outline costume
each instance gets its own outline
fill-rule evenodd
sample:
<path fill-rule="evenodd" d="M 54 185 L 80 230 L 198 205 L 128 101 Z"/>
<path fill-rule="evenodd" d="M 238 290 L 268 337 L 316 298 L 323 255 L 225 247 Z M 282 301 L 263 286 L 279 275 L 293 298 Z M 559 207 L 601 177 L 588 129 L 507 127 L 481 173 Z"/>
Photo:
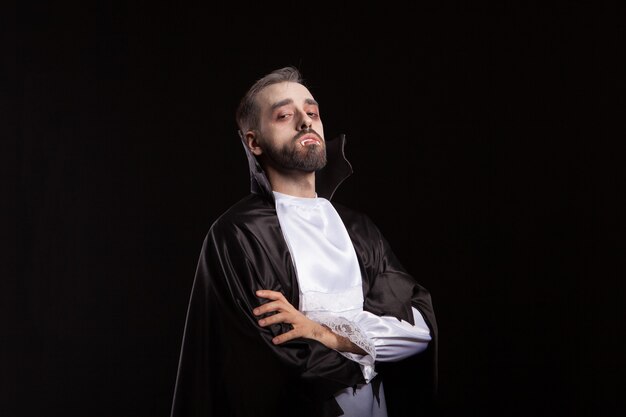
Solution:
<path fill-rule="evenodd" d="M 300 295 L 293 262 L 279 224 L 269 182 L 253 156 L 249 153 L 252 193 L 225 212 L 211 227 L 204 242 L 189 304 L 172 410 L 172 417 L 193 416 L 335 416 L 342 412 L 333 395 L 343 389 L 365 383 L 359 364 L 311 339 L 298 339 L 276 346 L 271 343 L 272 337 L 290 330 L 290 325 L 282 323 L 265 328 L 259 327 L 251 310 L 265 301 L 256 297 L 255 290 L 266 289 L 282 292 L 290 303 L 297 307 Z M 363 282 L 364 310 L 379 316 L 393 316 L 413 324 L 412 307 L 418 309 L 431 329 L 432 341 L 426 352 L 401 362 L 386 364 L 377 370 L 384 381 L 389 415 L 428 415 L 436 381 L 436 324 L 429 293 L 403 270 L 381 233 L 366 216 L 337 204 L 333 204 L 348 232 L 358 258 Z M 343 152 L 344 136 L 327 142 L 328 165 L 316 175 L 318 195 L 330 198 L 339 184 L 352 172 Z"/>

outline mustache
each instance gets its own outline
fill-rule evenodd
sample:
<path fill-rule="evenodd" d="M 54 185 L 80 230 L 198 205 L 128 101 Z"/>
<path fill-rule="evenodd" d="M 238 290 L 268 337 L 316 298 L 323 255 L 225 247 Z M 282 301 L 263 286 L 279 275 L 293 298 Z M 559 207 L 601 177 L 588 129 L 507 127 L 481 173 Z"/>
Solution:
<path fill-rule="evenodd" d="M 308 128 L 296 134 L 292 140 L 293 142 L 297 142 L 302 136 L 309 134 L 313 134 L 319 139 L 321 143 L 325 143 L 324 139 L 314 130 L 312 128 Z"/>

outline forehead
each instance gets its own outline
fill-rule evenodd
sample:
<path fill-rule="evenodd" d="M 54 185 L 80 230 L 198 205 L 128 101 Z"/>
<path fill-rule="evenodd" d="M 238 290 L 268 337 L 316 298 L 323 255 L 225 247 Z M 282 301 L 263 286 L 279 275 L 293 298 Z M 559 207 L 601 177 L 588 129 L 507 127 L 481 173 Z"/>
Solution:
<path fill-rule="evenodd" d="M 262 110 L 270 109 L 272 106 L 285 100 L 292 100 L 295 105 L 303 105 L 308 100 L 314 100 L 313 96 L 306 87 L 301 84 L 292 82 L 282 82 L 280 83 L 272 84 L 261 91 L 257 97 L 257 103 Z"/>

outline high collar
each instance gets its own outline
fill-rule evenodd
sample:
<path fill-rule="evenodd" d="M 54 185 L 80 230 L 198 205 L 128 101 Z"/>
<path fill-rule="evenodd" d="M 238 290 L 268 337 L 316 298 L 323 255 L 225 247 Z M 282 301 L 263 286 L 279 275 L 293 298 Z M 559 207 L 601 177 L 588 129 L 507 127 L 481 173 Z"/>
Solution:
<path fill-rule="evenodd" d="M 341 183 L 353 173 L 352 167 L 345 155 L 344 149 L 346 141 L 346 135 L 342 134 L 337 137 L 326 142 L 327 163 L 325 167 L 315 173 L 315 183 L 317 196 L 330 200 Z M 250 174 L 251 188 L 251 193 L 258 194 L 271 201 L 274 202 L 274 198 L 269 180 L 259 162 L 246 145 L 242 136 L 242 143 L 247 156 Z"/>

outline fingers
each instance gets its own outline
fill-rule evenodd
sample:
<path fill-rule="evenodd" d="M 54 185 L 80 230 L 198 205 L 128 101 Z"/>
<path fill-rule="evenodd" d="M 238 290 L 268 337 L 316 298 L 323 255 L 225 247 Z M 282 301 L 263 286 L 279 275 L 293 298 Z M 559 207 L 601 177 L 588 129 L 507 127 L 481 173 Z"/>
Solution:
<path fill-rule="evenodd" d="M 274 302 L 267 303 L 260 306 L 254 309 L 253 310 L 253 314 L 258 316 L 259 315 L 276 311 L 286 310 L 287 309 L 287 305 L 281 301 L 272 301 Z"/>
<path fill-rule="evenodd" d="M 265 298 L 273 300 L 286 300 L 284 296 L 281 292 L 268 290 L 259 290 L 255 292 L 258 297 Z"/>
<path fill-rule="evenodd" d="M 259 306 L 253 310 L 251 311 L 253 312 L 255 316 L 260 316 L 261 314 L 270 313 L 273 311 L 279 310 L 280 308 L 280 303 L 274 301 L 274 302 L 269 303 L 265 304 Z"/>
<path fill-rule="evenodd" d="M 298 320 L 297 316 L 291 313 L 285 312 L 280 313 L 276 314 L 260 319 L 258 323 L 261 327 L 265 327 L 269 326 L 273 324 L 285 323 L 292 324 L 293 328 L 289 331 L 285 333 L 279 335 L 273 338 L 272 341 L 275 344 L 281 344 L 288 341 L 302 336 L 302 329 L 295 324 Z"/>
<path fill-rule="evenodd" d="M 329 348 L 334 348 L 329 342 L 328 337 L 324 334 L 333 334 L 330 331 L 324 332 L 324 328 L 320 325 L 311 321 L 306 320 L 298 324 L 293 324 L 293 329 L 280 335 L 275 336 L 271 341 L 275 344 L 281 344 L 294 339 L 300 338 L 304 338 L 316 340 L 322 343 Z"/>
<path fill-rule="evenodd" d="M 294 310 L 293 306 L 289 303 L 281 292 L 274 291 L 268 290 L 259 290 L 255 294 L 261 298 L 269 299 L 274 301 L 264 304 L 258 307 L 253 310 L 253 314 L 259 315 L 276 311 L 290 311 Z"/>
<path fill-rule="evenodd" d="M 282 323 L 284 322 L 289 323 L 293 320 L 289 320 L 289 315 L 286 313 L 279 313 L 259 320 L 258 323 L 261 327 L 263 327 L 278 323 Z"/>
<path fill-rule="evenodd" d="M 272 341 L 275 345 L 281 344 L 294 339 L 298 338 L 302 336 L 302 334 L 301 330 L 294 328 L 294 329 L 287 332 L 279 335 L 273 338 Z"/>
<path fill-rule="evenodd" d="M 286 323 L 291 324 L 293 328 L 289 331 L 276 336 L 271 340 L 275 344 L 281 344 L 291 340 L 305 336 L 307 324 L 308 320 L 294 307 L 287 301 L 284 295 L 280 292 L 268 290 L 259 290 L 255 292 L 258 297 L 273 300 L 253 309 L 253 314 L 259 316 L 268 313 L 277 312 L 275 314 L 259 319 L 258 323 L 262 328 L 273 324 Z"/>

